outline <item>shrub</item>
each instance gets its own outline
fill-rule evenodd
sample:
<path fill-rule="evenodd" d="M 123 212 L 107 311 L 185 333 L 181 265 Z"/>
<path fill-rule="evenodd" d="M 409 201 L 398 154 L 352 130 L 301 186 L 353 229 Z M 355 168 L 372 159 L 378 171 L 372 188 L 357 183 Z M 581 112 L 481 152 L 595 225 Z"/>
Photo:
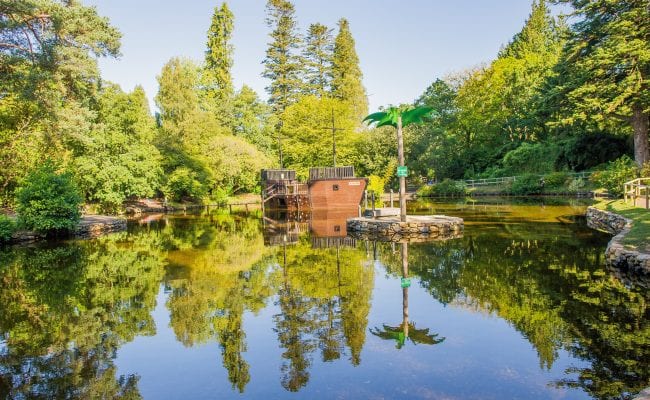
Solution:
<path fill-rule="evenodd" d="M 527 173 L 538 173 L 549 172 L 553 170 L 553 161 L 556 157 L 557 150 L 556 146 L 547 144 L 536 143 L 536 144 L 524 143 L 517 148 L 506 153 L 503 159 L 503 165 L 505 170 L 510 174 Z"/>
<path fill-rule="evenodd" d="M 464 183 L 459 181 L 455 181 L 448 179 L 446 179 L 441 182 L 431 186 L 424 186 L 419 189 L 417 193 L 418 196 L 422 197 L 441 196 L 441 197 L 448 196 L 464 196 L 466 193 L 466 188 Z"/>
<path fill-rule="evenodd" d="M 605 170 L 595 172 L 591 178 L 594 183 L 607 190 L 609 194 L 619 197 L 622 196 L 624 188 L 624 183 L 635 178 L 638 171 L 637 167 L 634 161 L 627 156 L 624 156 L 607 164 L 607 166 Z"/>
<path fill-rule="evenodd" d="M 543 186 L 541 178 L 537 175 L 527 174 L 520 177 L 513 181 L 510 190 L 512 194 L 517 195 L 524 195 L 541 194 L 543 190 Z"/>
<path fill-rule="evenodd" d="M 571 179 L 568 185 L 568 191 L 571 193 L 575 193 L 579 192 L 585 188 L 586 184 L 585 180 L 580 178 L 573 178 L 575 179 Z"/>
<path fill-rule="evenodd" d="M 206 191 L 204 185 L 199 180 L 196 173 L 188 168 L 181 167 L 174 170 L 169 177 L 166 186 L 163 191 L 167 198 L 177 201 L 185 198 L 200 199 L 206 195 Z"/>
<path fill-rule="evenodd" d="M 646 178 L 650 177 L 650 161 L 646 161 L 641 169 L 640 174 L 640 176 Z"/>
<path fill-rule="evenodd" d="M 381 196 L 384 192 L 385 188 L 385 182 L 384 178 L 376 175 L 370 175 L 368 179 L 369 180 L 367 188 L 368 194 L 368 201 L 371 206 L 371 193 L 375 193 L 375 206 L 381 207 L 382 203 L 381 200 Z"/>
<path fill-rule="evenodd" d="M 20 224 L 28 229 L 44 233 L 49 233 L 61 231 L 68 231 L 74 229 L 78 223 L 81 215 L 80 208 L 82 197 L 70 173 L 57 173 L 52 162 L 48 161 L 39 168 L 28 174 L 22 186 L 17 189 L 16 196 L 16 210 Z"/>
<path fill-rule="evenodd" d="M 5 215 L 0 215 L 0 243 L 7 242 L 11 240 L 13 234 L 16 229 L 16 225 L 14 221 L 9 217 Z"/>
<path fill-rule="evenodd" d="M 557 188 L 561 187 L 566 184 L 569 179 L 569 174 L 565 172 L 555 172 L 550 174 L 549 174 L 544 177 L 544 186 L 551 188 Z"/>

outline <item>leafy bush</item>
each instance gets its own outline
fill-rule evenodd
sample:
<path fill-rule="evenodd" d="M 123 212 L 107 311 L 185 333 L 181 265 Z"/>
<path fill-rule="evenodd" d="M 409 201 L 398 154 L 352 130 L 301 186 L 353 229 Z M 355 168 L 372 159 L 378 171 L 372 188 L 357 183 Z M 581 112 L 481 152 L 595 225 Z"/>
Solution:
<path fill-rule="evenodd" d="M 437 184 L 430 186 L 423 186 L 417 191 L 417 195 L 421 197 L 432 197 L 439 196 L 443 197 L 456 196 L 464 196 L 466 193 L 466 188 L 464 183 L 460 181 L 455 181 L 448 179 L 446 179 L 441 182 Z"/>
<path fill-rule="evenodd" d="M 16 230 L 16 224 L 12 219 L 5 215 L 0 215 L 0 243 L 7 242 L 11 240 L 13 232 Z"/>
<path fill-rule="evenodd" d="M 553 145 L 537 143 L 536 144 L 524 143 L 517 148 L 506 153 L 503 159 L 503 165 L 505 170 L 514 175 L 521 173 L 541 173 L 553 171 L 553 162 L 556 158 L 557 148 Z"/>
<path fill-rule="evenodd" d="M 543 190 L 543 184 L 541 178 L 537 175 L 527 174 L 520 177 L 513 181 L 510 190 L 512 194 L 517 195 L 522 195 L 541 194 Z"/>
<path fill-rule="evenodd" d="M 381 200 L 381 196 L 384 192 L 385 188 L 385 182 L 384 178 L 376 175 L 370 175 L 368 179 L 369 180 L 367 188 L 368 194 L 368 201 L 371 206 L 371 193 L 375 193 L 375 206 L 381 206 L 382 204 Z"/>
<path fill-rule="evenodd" d="M 573 178 L 575 179 L 571 179 L 568 185 L 568 191 L 571 193 L 576 193 L 581 191 L 585 188 L 586 184 L 585 180 L 581 178 Z"/>
<path fill-rule="evenodd" d="M 70 173 L 57 173 L 53 163 L 49 160 L 39 168 L 28 174 L 22 186 L 17 189 L 16 196 L 16 210 L 18 215 L 19 223 L 26 228 L 40 232 L 47 233 L 70 230 L 75 228 L 81 218 L 80 206 L 82 202 L 82 197 Z"/>
<path fill-rule="evenodd" d="M 565 172 L 555 172 L 544 176 L 544 186 L 551 188 L 557 188 L 561 187 L 566 184 L 569 178 L 569 174 Z"/>
<path fill-rule="evenodd" d="M 605 170 L 595 172 L 591 178 L 594 183 L 607 190 L 609 194 L 619 197 L 623 195 L 624 183 L 635 178 L 638 171 L 637 167 L 634 161 L 627 156 L 624 156 L 607 164 L 607 166 Z"/>
<path fill-rule="evenodd" d="M 640 171 L 640 176 L 646 178 L 650 177 L 650 161 L 646 161 Z"/>
<path fill-rule="evenodd" d="M 179 201 L 185 198 L 200 199 L 204 197 L 207 193 L 204 185 L 199 180 L 196 173 L 188 168 L 181 167 L 174 170 L 169 177 L 166 186 L 163 191 L 166 197 L 167 197 L 171 200 Z"/>

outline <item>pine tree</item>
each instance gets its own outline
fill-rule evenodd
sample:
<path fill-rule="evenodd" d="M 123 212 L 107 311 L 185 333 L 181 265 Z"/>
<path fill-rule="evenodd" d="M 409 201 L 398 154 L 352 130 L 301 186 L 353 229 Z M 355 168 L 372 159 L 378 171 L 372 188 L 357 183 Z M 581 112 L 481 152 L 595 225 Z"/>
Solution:
<path fill-rule="evenodd" d="M 310 25 L 307 36 L 305 40 L 305 48 L 303 54 L 306 69 L 305 76 L 306 94 L 314 95 L 320 98 L 328 94 L 330 90 L 332 75 L 333 39 L 332 30 L 321 24 L 318 23 Z"/>
<path fill-rule="evenodd" d="M 357 116 L 361 119 L 368 113 L 368 103 L 366 93 L 362 83 L 362 79 L 363 75 L 359 66 L 359 60 L 355 48 L 355 43 L 350 31 L 347 19 L 340 19 L 338 23 L 339 31 L 336 37 L 334 47 L 332 73 L 332 93 L 335 98 L 351 103 Z"/>
<path fill-rule="evenodd" d="M 571 114 L 564 119 L 571 124 L 576 121 L 591 120 L 602 125 L 607 125 L 609 120 L 621 120 L 633 129 L 634 134 L 635 160 L 639 166 L 650 159 L 648 136 L 650 109 L 650 10 L 647 0 L 559 0 L 559 2 L 571 4 L 580 19 L 572 26 L 570 39 L 565 50 L 565 64 L 570 74 L 561 87 Z"/>
<path fill-rule="evenodd" d="M 210 28 L 208 29 L 207 48 L 205 55 L 205 63 L 202 78 L 202 89 L 203 107 L 209 111 L 215 113 L 221 122 L 225 125 L 229 125 L 232 98 L 234 93 L 231 72 L 233 61 L 233 47 L 230 42 L 234 25 L 232 13 L 225 2 L 219 7 L 215 7 Z"/>
<path fill-rule="evenodd" d="M 294 17 L 295 12 L 294 5 L 286 0 L 268 0 L 266 8 L 267 12 L 266 24 L 273 29 L 270 35 L 272 39 L 266 52 L 266 57 L 262 62 L 265 66 L 262 76 L 272 81 L 266 89 L 270 96 L 269 101 L 276 113 L 281 112 L 288 106 L 296 101 L 300 93 L 304 90 L 304 86 L 300 78 L 302 66 L 300 58 L 296 53 L 302 41 L 297 31 L 297 23 Z"/>

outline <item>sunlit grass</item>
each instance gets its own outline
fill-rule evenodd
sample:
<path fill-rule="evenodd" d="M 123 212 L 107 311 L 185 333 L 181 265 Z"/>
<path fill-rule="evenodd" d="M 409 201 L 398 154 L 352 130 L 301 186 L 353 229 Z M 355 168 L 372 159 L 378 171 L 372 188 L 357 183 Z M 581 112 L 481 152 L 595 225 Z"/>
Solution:
<path fill-rule="evenodd" d="M 613 212 L 633 220 L 632 230 L 625 236 L 622 242 L 625 246 L 640 250 L 650 251 L 650 210 L 636 207 L 631 204 L 627 204 L 622 200 L 604 200 L 594 205 L 594 206 L 600 209 Z"/>

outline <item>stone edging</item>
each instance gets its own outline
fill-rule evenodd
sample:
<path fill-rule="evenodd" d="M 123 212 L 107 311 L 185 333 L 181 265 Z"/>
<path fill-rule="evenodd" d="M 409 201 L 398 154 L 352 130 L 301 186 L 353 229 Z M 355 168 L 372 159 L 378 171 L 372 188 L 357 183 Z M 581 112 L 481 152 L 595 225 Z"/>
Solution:
<path fill-rule="evenodd" d="M 650 254 L 632 250 L 626 249 L 621 241 L 630 230 L 632 226 L 633 221 L 618 214 L 593 207 L 588 207 L 586 214 L 588 226 L 593 229 L 604 231 L 615 235 L 608 244 L 606 251 L 606 261 L 608 265 L 636 275 L 650 275 Z"/>
<path fill-rule="evenodd" d="M 464 222 L 461 218 L 438 215 L 430 216 L 408 216 L 406 222 L 401 222 L 398 217 L 370 218 L 361 217 L 359 218 L 352 218 L 347 220 L 347 229 L 349 233 L 353 233 L 353 236 L 367 238 L 380 241 L 403 242 L 437 240 L 441 240 L 461 237 L 464 229 Z"/>
<path fill-rule="evenodd" d="M 123 231 L 127 229 L 127 220 L 124 218 L 111 216 L 95 215 L 87 215 L 82 217 L 76 229 L 69 235 L 76 238 L 94 238 L 109 233 Z M 14 233 L 10 243 L 28 243 L 46 239 L 46 235 L 31 231 L 20 230 Z"/>

